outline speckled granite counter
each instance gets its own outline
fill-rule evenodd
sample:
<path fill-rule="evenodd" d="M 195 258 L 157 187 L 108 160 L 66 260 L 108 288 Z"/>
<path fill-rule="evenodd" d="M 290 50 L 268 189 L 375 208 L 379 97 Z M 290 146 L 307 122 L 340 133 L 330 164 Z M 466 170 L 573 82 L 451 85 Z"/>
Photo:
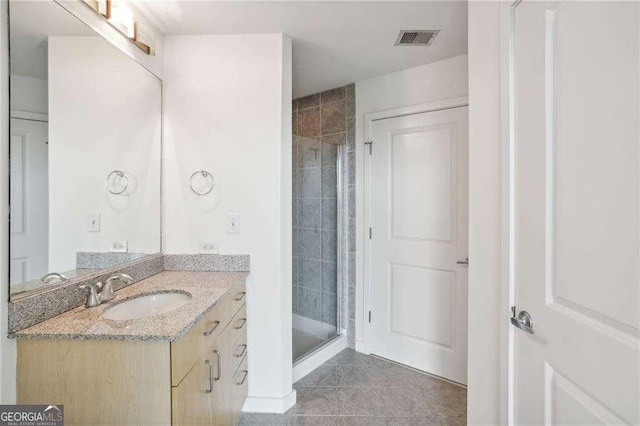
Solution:
<path fill-rule="evenodd" d="M 165 271 L 116 292 L 116 298 L 108 303 L 91 308 L 79 307 L 25 329 L 13 333 L 10 337 L 32 339 L 101 339 L 155 341 L 174 341 L 180 338 L 226 295 L 235 285 L 245 282 L 248 272 L 203 272 L 181 271 Z M 183 291 L 192 294 L 191 300 L 185 305 L 175 310 L 155 316 L 133 320 L 119 321 L 103 319 L 101 314 L 110 307 L 124 300 L 141 295 L 165 292 L 171 290 Z"/>

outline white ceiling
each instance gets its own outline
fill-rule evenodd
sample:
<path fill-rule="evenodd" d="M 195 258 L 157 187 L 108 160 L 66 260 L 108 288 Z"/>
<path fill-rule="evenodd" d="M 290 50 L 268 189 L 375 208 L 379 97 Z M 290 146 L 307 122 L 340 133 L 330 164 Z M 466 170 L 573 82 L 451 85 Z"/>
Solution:
<path fill-rule="evenodd" d="M 295 98 L 377 76 L 460 55 L 467 53 L 467 3 L 463 1 L 392 1 L 388 2 L 368 1 L 195 1 L 176 0 L 151 1 L 146 0 L 135 4 L 163 34 L 169 35 L 206 34 L 284 33 L 293 38 L 293 89 Z M 441 31 L 430 47 L 395 47 L 394 43 L 401 29 L 436 29 Z"/>

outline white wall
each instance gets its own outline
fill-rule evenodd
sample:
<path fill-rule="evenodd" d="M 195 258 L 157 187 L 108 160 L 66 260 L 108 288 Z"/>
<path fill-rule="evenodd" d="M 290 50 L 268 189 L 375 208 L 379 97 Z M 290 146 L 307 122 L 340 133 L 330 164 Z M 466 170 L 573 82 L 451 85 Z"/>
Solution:
<path fill-rule="evenodd" d="M 160 183 L 161 81 L 99 36 L 85 37 L 49 37 L 49 218 L 50 222 L 49 255 L 49 269 L 55 271 L 75 269 L 76 251 L 108 252 L 112 241 L 127 240 L 131 253 L 155 253 L 160 251 Z M 125 195 L 112 195 L 107 192 L 105 185 L 107 174 L 116 169 L 121 170 L 129 176 L 129 186 Z M 101 215 L 101 232 L 89 232 L 87 214 L 98 211 Z"/>
<path fill-rule="evenodd" d="M 167 253 L 196 253 L 201 242 L 218 242 L 221 253 L 248 253 L 251 257 L 251 272 L 248 283 L 248 329 L 250 374 L 247 410 L 280 412 L 296 400 L 292 388 L 291 319 L 292 315 L 291 290 L 291 40 L 280 34 L 254 35 L 174 36 L 165 37 L 164 91 L 163 250 Z M 215 176 L 217 185 L 210 195 L 198 197 L 189 190 L 188 179 L 197 170 L 207 170 Z M 227 214 L 240 214 L 240 233 L 227 234 Z"/>
<path fill-rule="evenodd" d="M 1 36 L 0 41 L 0 234 L 2 238 L 0 242 L 0 295 L 7 295 L 9 290 L 8 269 L 8 250 L 9 244 L 8 237 L 9 233 L 8 220 L 8 159 L 9 137 L 9 96 L 8 37 Z M 7 297 L 3 296 L 3 301 L 0 305 L 0 403 L 5 404 L 14 404 L 16 396 L 16 349 L 15 340 L 6 338 L 8 331 L 8 312 Z M 8 33 L 7 1 L 0 1 L 0 34 L 4 35 Z"/>
<path fill-rule="evenodd" d="M 43 79 L 18 75 L 11 75 L 11 107 L 12 111 L 32 112 L 46 114 L 48 111 L 48 93 L 47 80 Z"/>
<path fill-rule="evenodd" d="M 441 100 L 468 96 L 467 56 L 463 55 L 442 61 L 413 68 L 356 83 L 356 191 L 357 195 L 356 206 L 356 248 L 356 349 L 369 353 L 369 336 L 365 335 L 365 317 L 363 304 L 366 297 L 362 272 L 364 263 L 363 253 L 364 221 L 364 144 L 364 114 L 426 103 Z"/>
<path fill-rule="evenodd" d="M 502 21 L 504 8 L 510 5 L 505 2 L 469 2 L 469 103 L 470 209 L 469 256 L 471 260 L 469 271 L 469 344 L 468 393 L 468 420 L 470 424 L 496 424 L 506 422 L 504 402 L 506 395 L 503 385 L 505 357 L 503 337 L 504 328 L 508 326 L 508 307 L 503 301 L 503 200 L 502 196 L 503 140 L 503 125 L 501 112 L 503 107 L 503 36 Z"/>

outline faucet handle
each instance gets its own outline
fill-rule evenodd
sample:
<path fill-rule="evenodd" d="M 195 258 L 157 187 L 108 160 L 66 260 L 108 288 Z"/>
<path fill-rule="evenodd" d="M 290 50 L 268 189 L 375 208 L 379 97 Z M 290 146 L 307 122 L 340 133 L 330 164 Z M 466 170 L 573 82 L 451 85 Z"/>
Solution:
<path fill-rule="evenodd" d="M 60 281 L 65 281 L 69 279 L 64 275 L 60 273 L 56 272 L 52 272 L 47 274 L 40 278 L 40 281 L 45 284 L 48 284 L 56 280 L 56 279 Z"/>
<path fill-rule="evenodd" d="M 100 298 L 102 302 L 106 302 L 111 300 L 115 298 L 115 294 L 113 288 L 113 282 L 120 280 L 128 284 L 131 284 L 133 280 L 129 275 L 123 273 L 119 273 L 111 276 L 107 279 L 101 289 Z"/>
<path fill-rule="evenodd" d="M 108 278 L 107 281 L 109 283 L 116 280 L 121 280 L 125 282 L 126 284 L 130 284 L 133 282 L 133 278 L 129 275 L 124 273 L 117 273 Z"/>
<path fill-rule="evenodd" d="M 88 288 L 88 293 L 85 305 L 88 308 L 97 306 L 101 303 L 100 298 L 98 294 L 98 290 L 100 283 L 97 284 L 91 283 L 85 284 L 79 286 L 80 289 Z"/>

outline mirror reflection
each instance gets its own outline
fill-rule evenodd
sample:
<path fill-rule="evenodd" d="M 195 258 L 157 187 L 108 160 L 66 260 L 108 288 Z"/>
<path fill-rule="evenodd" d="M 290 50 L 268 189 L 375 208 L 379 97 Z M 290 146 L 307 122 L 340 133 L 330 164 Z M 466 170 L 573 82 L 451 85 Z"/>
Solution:
<path fill-rule="evenodd" d="M 10 288 L 11 298 L 20 297 L 33 291 L 60 285 L 78 276 L 135 260 L 160 251 L 161 82 L 151 73 L 100 36 L 55 2 L 10 1 Z"/>

